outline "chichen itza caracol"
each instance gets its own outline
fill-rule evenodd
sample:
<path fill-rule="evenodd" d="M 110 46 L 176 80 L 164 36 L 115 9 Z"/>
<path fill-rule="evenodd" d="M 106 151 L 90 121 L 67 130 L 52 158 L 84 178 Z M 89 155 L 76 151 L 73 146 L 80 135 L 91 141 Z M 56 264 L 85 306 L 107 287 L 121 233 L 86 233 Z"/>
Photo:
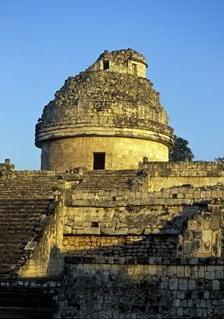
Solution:
<path fill-rule="evenodd" d="M 64 85 L 55 95 L 55 99 L 44 107 L 43 113 L 36 126 L 35 145 L 41 149 L 41 171 L 17 171 L 8 159 L 0 166 L 0 318 L 109 319 L 191 319 L 224 319 L 224 162 L 169 162 L 169 152 L 173 144 L 173 130 L 169 125 L 168 116 L 151 81 L 146 78 L 147 61 L 143 55 L 132 49 L 104 51 L 95 62 L 83 72 L 66 80 Z"/>

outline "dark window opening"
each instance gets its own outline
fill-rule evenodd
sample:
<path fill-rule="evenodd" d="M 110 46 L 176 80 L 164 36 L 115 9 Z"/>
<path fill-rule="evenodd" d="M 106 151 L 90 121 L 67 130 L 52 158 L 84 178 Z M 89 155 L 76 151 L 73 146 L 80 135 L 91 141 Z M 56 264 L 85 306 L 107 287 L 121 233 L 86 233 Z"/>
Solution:
<path fill-rule="evenodd" d="M 133 71 L 134 75 L 137 75 L 137 64 L 132 64 Z"/>
<path fill-rule="evenodd" d="M 104 60 L 103 63 L 103 69 L 105 70 L 109 69 L 109 61 L 108 60 Z"/>
<path fill-rule="evenodd" d="M 172 198 L 175 199 L 177 199 L 177 194 L 175 192 L 173 195 L 172 193 Z"/>
<path fill-rule="evenodd" d="M 96 170 L 105 169 L 105 153 L 93 153 L 93 169 Z"/>
<path fill-rule="evenodd" d="M 97 222 L 91 222 L 91 227 L 94 228 L 98 228 L 99 227 L 99 223 Z"/>

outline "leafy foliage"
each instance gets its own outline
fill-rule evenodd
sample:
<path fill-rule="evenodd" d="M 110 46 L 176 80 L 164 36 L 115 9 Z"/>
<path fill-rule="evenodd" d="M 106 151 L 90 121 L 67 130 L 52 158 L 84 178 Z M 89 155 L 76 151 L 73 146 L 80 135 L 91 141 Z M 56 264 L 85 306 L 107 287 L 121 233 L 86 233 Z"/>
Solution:
<path fill-rule="evenodd" d="M 175 134 L 174 137 L 174 145 L 169 155 L 170 161 L 176 161 L 174 162 L 183 161 L 192 161 L 194 157 L 194 156 L 191 150 L 188 145 L 189 144 L 188 141 L 180 137 L 177 137 Z"/>
<path fill-rule="evenodd" d="M 219 157 L 214 159 L 216 160 L 214 161 L 219 162 L 224 162 L 224 157 Z"/>

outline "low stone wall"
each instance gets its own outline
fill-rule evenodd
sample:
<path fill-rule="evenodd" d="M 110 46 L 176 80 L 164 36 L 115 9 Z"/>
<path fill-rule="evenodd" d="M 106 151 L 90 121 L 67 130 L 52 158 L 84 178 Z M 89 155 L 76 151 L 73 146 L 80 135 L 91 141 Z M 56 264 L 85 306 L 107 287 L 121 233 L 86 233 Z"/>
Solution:
<path fill-rule="evenodd" d="M 130 258 L 136 257 L 140 258 L 144 258 L 147 256 L 162 257 L 171 258 L 175 258 L 177 253 L 178 236 L 167 235 L 147 236 L 141 235 L 143 236 L 98 236 L 90 235 L 88 236 L 65 236 L 63 240 L 63 246 L 62 251 L 64 255 L 89 256 L 112 256 L 116 259 L 121 257 Z"/>
<path fill-rule="evenodd" d="M 169 261 L 169 259 L 163 260 L 147 259 L 145 263 L 140 260 L 126 260 L 100 259 L 71 258 L 66 259 L 63 285 L 60 293 L 58 318 L 103 318 L 108 319 L 112 318 L 131 319 L 135 318 L 148 319 L 157 319 L 212 318 L 220 319 L 224 317 L 224 259 L 195 259 L 177 260 Z"/>
<path fill-rule="evenodd" d="M 148 173 L 150 177 L 148 180 L 148 191 L 159 191 L 163 188 L 169 188 L 175 186 L 180 186 L 186 184 L 190 184 L 195 187 L 214 185 L 218 183 L 224 183 L 224 163 L 220 162 L 160 162 L 149 162 L 147 163 L 140 163 L 139 166 L 140 169 L 145 169 Z"/>
<path fill-rule="evenodd" d="M 163 162 L 165 163 L 157 162 L 140 163 L 139 166 L 140 169 L 144 168 L 149 171 L 151 176 L 178 176 L 176 177 L 185 176 L 208 176 L 206 177 L 215 176 L 224 176 L 224 162 L 206 162 L 200 161 L 198 162 Z"/>
<path fill-rule="evenodd" d="M 189 184 L 183 184 L 176 186 L 174 185 L 169 188 L 164 187 L 158 191 L 147 192 L 139 189 L 133 190 L 131 188 L 141 183 L 144 187 L 144 182 L 136 179 L 130 180 L 130 190 L 127 188 L 123 190 L 105 189 L 106 190 L 100 189 L 93 190 L 74 188 L 72 191 L 67 193 L 67 206 L 97 207 L 118 207 L 134 205 L 135 206 L 154 206 L 165 205 L 170 206 L 191 205 L 196 201 L 210 201 L 215 198 L 224 198 L 224 176 L 223 179 L 223 183 L 218 184 L 216 181 L 215 185 L 196 186 Z"/>
<path fill-rule="evenodd" d="M 66 216 L 64 224 L 64 235 L 126 235 L 157 234 L 163 232 L 169 229 L 169 233 L 176 234 L 180 232 L 181 224 L 191 215 L 198 212 L 197 207 L 186 207 L 183 212 L 183 206 L 173 206 L 172 211 L 167 207 L 157 206 L 143 207 L 132 206 L 128 207 L 110 207 L 106 208 L 100 207 L 96 208 L 92 207 L 66 207 Z M 180 221 L 179 229 L 171 223 L 179 216 Z"/>

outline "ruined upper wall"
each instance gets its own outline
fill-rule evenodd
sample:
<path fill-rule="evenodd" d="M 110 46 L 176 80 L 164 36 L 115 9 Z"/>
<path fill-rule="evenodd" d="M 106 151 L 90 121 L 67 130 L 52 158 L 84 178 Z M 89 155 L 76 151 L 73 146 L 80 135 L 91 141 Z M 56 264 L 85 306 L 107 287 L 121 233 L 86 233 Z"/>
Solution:
<path fill-rule="evenodd" d="M 165 163 L 157 162 L 150 162 L 140 163 L 140 168 L 146 171 L 149 177 L 148 180 L 148 191 L 158 191 L 163 188 L 167 188 L 186 184 L 190 184 L 195 187 L 214 185 L 220 183 L 224 184 L 224 163 L 220 162 L 206 162 L 201 161 L 197 162 L 169 162 Z"/>
<path fill-rule="evenodd" d="M 170 162 L 166 163 L 156 162 L 149 162 L 145 161 L 145 162 L 139 164 L 139 168 L 147 170 L 150 176 L 171 177 L 191 176 L 200 177 L 216 177 L 218 176 L 223 177 L 224 175 L 224 162 L 217 162 L 213 161 L 213 162 L 206 161 L 184 162 Z"/>
<path fill-rule="evenodd" d="M 121 73 L 126 73 L 141 77 L 146 78 L 146 73 L 147 63 L 146 59 L 143 55 L 132 49 L 126 49 L 128 50 L 123 49 L 125 50 L 119 50 L 108 52 L 109 51 L 104 51 L 97 60 L 89 69 L 89 70 L 93 71 L 97 71 L 104 70 Z"/>

